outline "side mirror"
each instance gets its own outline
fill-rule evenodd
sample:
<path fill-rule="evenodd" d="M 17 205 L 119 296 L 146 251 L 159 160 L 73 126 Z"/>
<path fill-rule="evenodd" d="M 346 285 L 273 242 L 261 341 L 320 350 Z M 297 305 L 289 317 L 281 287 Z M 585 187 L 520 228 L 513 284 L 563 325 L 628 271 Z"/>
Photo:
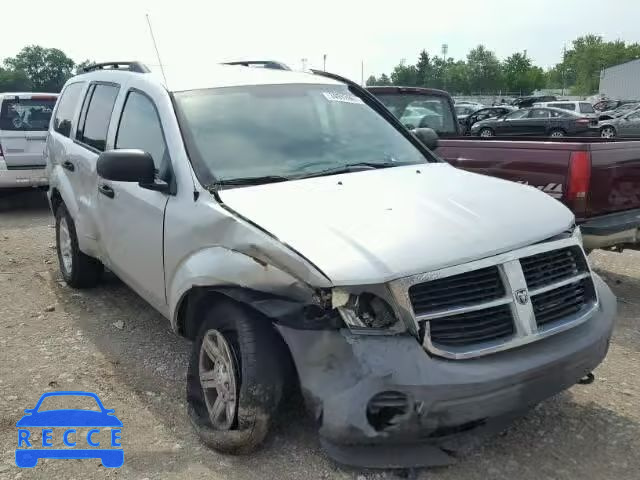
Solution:
<path fill-rule="evenodd" d="M 98 157 L 97 164 L 97 172 L 99 176 L 107 180 L 127 182 L 149 183 L 153 183 L 155 175 L 155 167 L 152 158 L 150 154 L 141 150 L 133 149 L 121 149 L 119 150 L 111 150 L 104 152 Z"/>
<path fill-rule="evenodd" d="M 165 182 L 155 180 L 155 166 L 152 158 L 150 154 L 138 149 L 119 149 L 104 152 L 98 157 L 97 164 L 97 172 L 100 177 L 107 180 L 126 182 L 137 182 L 140 187 L 165 193 L 169 193 L 169 185 Z"/>
<path fill-rule="evenodd" d="M 412 131 L 415 136 L 428 148 L 432 151 L 438 147 L 438 135 L 433 129 L 429 128 L 417 128 Z"/>

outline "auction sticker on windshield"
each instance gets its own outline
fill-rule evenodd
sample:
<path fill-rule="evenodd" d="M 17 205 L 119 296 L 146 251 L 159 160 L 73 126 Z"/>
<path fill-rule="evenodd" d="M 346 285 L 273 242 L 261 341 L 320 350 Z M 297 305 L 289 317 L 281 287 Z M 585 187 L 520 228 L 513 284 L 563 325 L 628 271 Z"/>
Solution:
<path fill-rule="evenodd" d="M 124 455 L 121 440 L 122 423 L 114 414 L 114 410 L 105 408 L 98 396 L 94 393 L 79 391 L 56 391 L 43 394 L 33 409 L 25 409 L 25 415 L 15 424 L 18 428 L 17 445 L 15 452 L 15 463 L 20 468 L 34 468 L 40 459 L 100 459 L 103 466 L 109 468 L 120 468 L 124 462 Z"/>
<path fill-rule="evenodd" d="M 330 101 L 347 103 L 358 104 L 364 104 L 364 102 L 358 97 L 352 94 L 340 92 L 322 92 L 325 98 Z"/>

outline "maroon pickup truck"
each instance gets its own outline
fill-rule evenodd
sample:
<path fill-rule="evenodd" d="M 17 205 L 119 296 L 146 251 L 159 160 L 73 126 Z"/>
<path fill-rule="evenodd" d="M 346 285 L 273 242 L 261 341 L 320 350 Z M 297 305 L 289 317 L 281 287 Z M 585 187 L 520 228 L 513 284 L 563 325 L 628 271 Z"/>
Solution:
<path fill-rule="evenodd" d="M 453 100 L 446 92 L 432 89 L 396 87 L 368 87 L 369 92 L 373 94 L 404 123 L 432 129 L 440 136 L 435 152 L 442 158 L 456 167 L 533 186 L 549 194 L 569 207 L 574 213 L 583 233 L 585 249 L 589 250 L 600 248 L 621 251 L 625 249 L 640 249 L 640 141 L 623 141 L 594 138 L 558 138 L 512 137 L 499 140 L 460 136 Z"/>

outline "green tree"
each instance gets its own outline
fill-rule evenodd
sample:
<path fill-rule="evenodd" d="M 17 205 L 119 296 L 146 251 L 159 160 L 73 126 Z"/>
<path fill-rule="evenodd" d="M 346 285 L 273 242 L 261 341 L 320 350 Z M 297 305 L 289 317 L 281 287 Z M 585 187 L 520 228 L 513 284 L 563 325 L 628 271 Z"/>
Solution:
<path fill-rule="evenodd" d="M 390 76 L 392 84 L 400 86 L 418 86 L 418 73 L 416 67 L 413 65 L 407 65 L 405 59 L 402 59 L 399 64 L 395 67 Z"/>
<path fill-rule="evenodd" d="M 432 77 L 433 72 L 430 58 L 426 50 L 421 50 L 418 61 L 416 65 L 417 82 L 418 86 L 430 87 L 433 80 Z"/>
<path fill-rule="evenodd" d="M 383 73 L 378 79 L 377 81 L 377 85 L 383 86 L 387 86 L 392 84 L 391 81 L 387 75 Z"/>
<path fill-rule="evenodd" d="M 374 75 L 370 75 L 366 81 L 366 86 L 373 86 L 377 85 L 377 80 L 375 76 Z"/>
<path fill-rule="evenodd" d="M 33 89 L 30 81 L 26 74 L 22 71 L 17 71 L 0 68 L 0 91 L 5 92 L 15 92 L 30 91 Z"/>
<path fill-rule="evenodd" d="M 91 60 L 87 59 L 75 65 L 75 74 L 79 74 L 84 73 L 84 68 L 94 64 L 95 62 Z"/>
<path fill-rule="evenodd" d="M 491 93 L 496 92 L 501 89 L 501 66 L 494 52 L 487 49 L 482 45 L 471 50 L 467 56 L 467 63 L 469 74 L 470 87 L 473 93 Z"/>
<path fill-rule="evenodd" d="M 447 61 L 445 72 L 445 81 L 448 91 L 454 94 L 470 94 L 471 92 L 468 67 L 466 63 L 462 60 L 455 62 L 451 58 L 449 63 Z"/>
<path fill-rule="evenodd" d="M 65 55 L 61 50 L 53 48 L 45 48 L 36 45 L 32 45 L 23 48 L 15 57 L 4 59 L 5 66 L 10 69 L 24 72 L 31 83 L 33 91 L 40 91 L 59 92 L 67 79 L 72 76 L 73 70 L 75 65 L 74 61 Z"/>

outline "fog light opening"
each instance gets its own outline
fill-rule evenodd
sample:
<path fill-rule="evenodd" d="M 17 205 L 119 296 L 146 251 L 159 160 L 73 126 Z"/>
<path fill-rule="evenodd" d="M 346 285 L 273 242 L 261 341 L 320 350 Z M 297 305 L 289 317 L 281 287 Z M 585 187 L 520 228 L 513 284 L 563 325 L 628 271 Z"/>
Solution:
<path fill-rule="evenodd" d="M 409 411 L 409 399 L 405 393 L 394 391 L 388 391 L 379 393 L 372 397 L 367 406 L 367 419 L 370 425 L 377 431 L 383 431 L 397 424 L 400 417 L 406 417 Z"/>

